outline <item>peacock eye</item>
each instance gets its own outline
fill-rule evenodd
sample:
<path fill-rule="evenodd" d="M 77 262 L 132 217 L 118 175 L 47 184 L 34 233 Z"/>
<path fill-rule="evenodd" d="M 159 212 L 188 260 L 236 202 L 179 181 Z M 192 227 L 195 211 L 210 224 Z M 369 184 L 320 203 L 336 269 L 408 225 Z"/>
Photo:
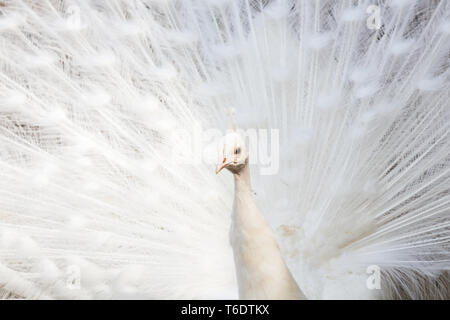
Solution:
<path fill-rule="evenodd" d="M 240 154 L 241 150 L 239 146 L 236 150 L 235 148 L 235 154 Z"/>

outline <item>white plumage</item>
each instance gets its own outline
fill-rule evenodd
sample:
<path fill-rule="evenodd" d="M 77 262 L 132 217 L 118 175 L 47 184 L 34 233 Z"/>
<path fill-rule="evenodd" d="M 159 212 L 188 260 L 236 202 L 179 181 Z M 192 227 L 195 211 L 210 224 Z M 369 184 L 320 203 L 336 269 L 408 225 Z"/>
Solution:
<path fill-rule="evenodd" d="M 138 0 L 134 1 L 0 0 L 0 294 L 3 298 L 238 298 L 232 249 L 228 237 L 234 190 L 231 175 L 214 175 L 215 139 L 196 135 L 200 129 L 229 129 L 229 108 L 234 108 L 239 129 L 279 129 L 279 170 L 273 175 L 260 175 L 261 161 L 251 167 L 256 202 L 274 231 L 285 260 L 298 285 L 308 298 L 448 298 L 450 186 L 450 23 L 450 1 L 391 0 L 366 1 Z M 368 265 L 381 267 L 381 291 L 367 288 Z M 380 11 L 381 28 L 373 28 L 367 8 L 374 4 Z"/>

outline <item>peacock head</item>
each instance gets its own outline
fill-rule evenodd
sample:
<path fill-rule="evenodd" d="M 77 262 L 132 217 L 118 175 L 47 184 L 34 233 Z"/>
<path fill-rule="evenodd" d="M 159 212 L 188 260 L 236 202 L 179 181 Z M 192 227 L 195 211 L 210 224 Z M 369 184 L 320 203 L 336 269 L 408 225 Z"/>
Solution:
<path fill-rule="evenodd" d="M 223 141 L 222 150 L 222 154 L 223 158 L 222 162 L 217 165 L 216 170 L 216 175 L 224 168 L 226 168 L 233 173 L 238 174 L 248 163 L 248 153 L 245 144 L 245 142 L 241 135 L 236 132 L 231 132 L 224 136 Z"/>

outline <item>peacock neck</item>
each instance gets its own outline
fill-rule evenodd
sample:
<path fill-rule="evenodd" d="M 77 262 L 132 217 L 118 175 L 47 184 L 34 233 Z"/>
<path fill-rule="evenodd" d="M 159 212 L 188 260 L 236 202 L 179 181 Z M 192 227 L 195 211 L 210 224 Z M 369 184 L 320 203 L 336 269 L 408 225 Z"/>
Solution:
<path fill-rule="evenodd" d="M 247 164 L 237 173 L 233 173 L 235 184 L 235 194 L 239 193 L 240 194 L 247 194 L 251 197 L 253 198 L 251 190 L 250 168 L 248 164 Z"/>
<path fill-rule="evenodd" d="M 240 299 L 305 299 L 304 295 L 295 282 L 282 257 L 277 242 L 269 225 L 259 210 L 253 197 L 250 180 L 250 169 L 247 163 L 238 173 L 234 173 L 235 189 L 235 194 L 230 235 L 230 239 L 233 249 Z"/>

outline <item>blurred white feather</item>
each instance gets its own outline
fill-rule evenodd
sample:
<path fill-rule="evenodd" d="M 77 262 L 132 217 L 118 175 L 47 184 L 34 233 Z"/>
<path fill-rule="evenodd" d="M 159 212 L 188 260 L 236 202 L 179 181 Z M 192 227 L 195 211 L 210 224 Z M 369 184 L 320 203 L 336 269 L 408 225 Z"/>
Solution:
<path fill-rule="evenodd" d="M 185 148 L 177 132 L 193 133 L 198 128 L 229 128 L 228 108 L 234 107 L 240 128 L 280 129 L 280 171 L 274 175 L 261 176 L 254 169 L 252 179 L 260 207 L 275 231 L 287 264 L 308 298 L 448 297 L 448 270 L 450 266 L 450 108 L 449 103 L 450 1 L 267 1 L 145 0 L 133 1 L 5 0 L 0 3 L 0 298 L 237 298 L 237 291 L 232 254 L 228 239 L 233 189 L 231 176 L 215 177 L 213 165 L 203 162 L 187 163 L 178 161 L 173 151 Z M 366 267 L 377 264 L 382 270 L 382 290 L 368 290 Z M 366 7 L 379 5 L 382 25 L 378 30 L 366 26 Z M 71 284 L 72 270 L 79 271 L 81 283 Z"/>

